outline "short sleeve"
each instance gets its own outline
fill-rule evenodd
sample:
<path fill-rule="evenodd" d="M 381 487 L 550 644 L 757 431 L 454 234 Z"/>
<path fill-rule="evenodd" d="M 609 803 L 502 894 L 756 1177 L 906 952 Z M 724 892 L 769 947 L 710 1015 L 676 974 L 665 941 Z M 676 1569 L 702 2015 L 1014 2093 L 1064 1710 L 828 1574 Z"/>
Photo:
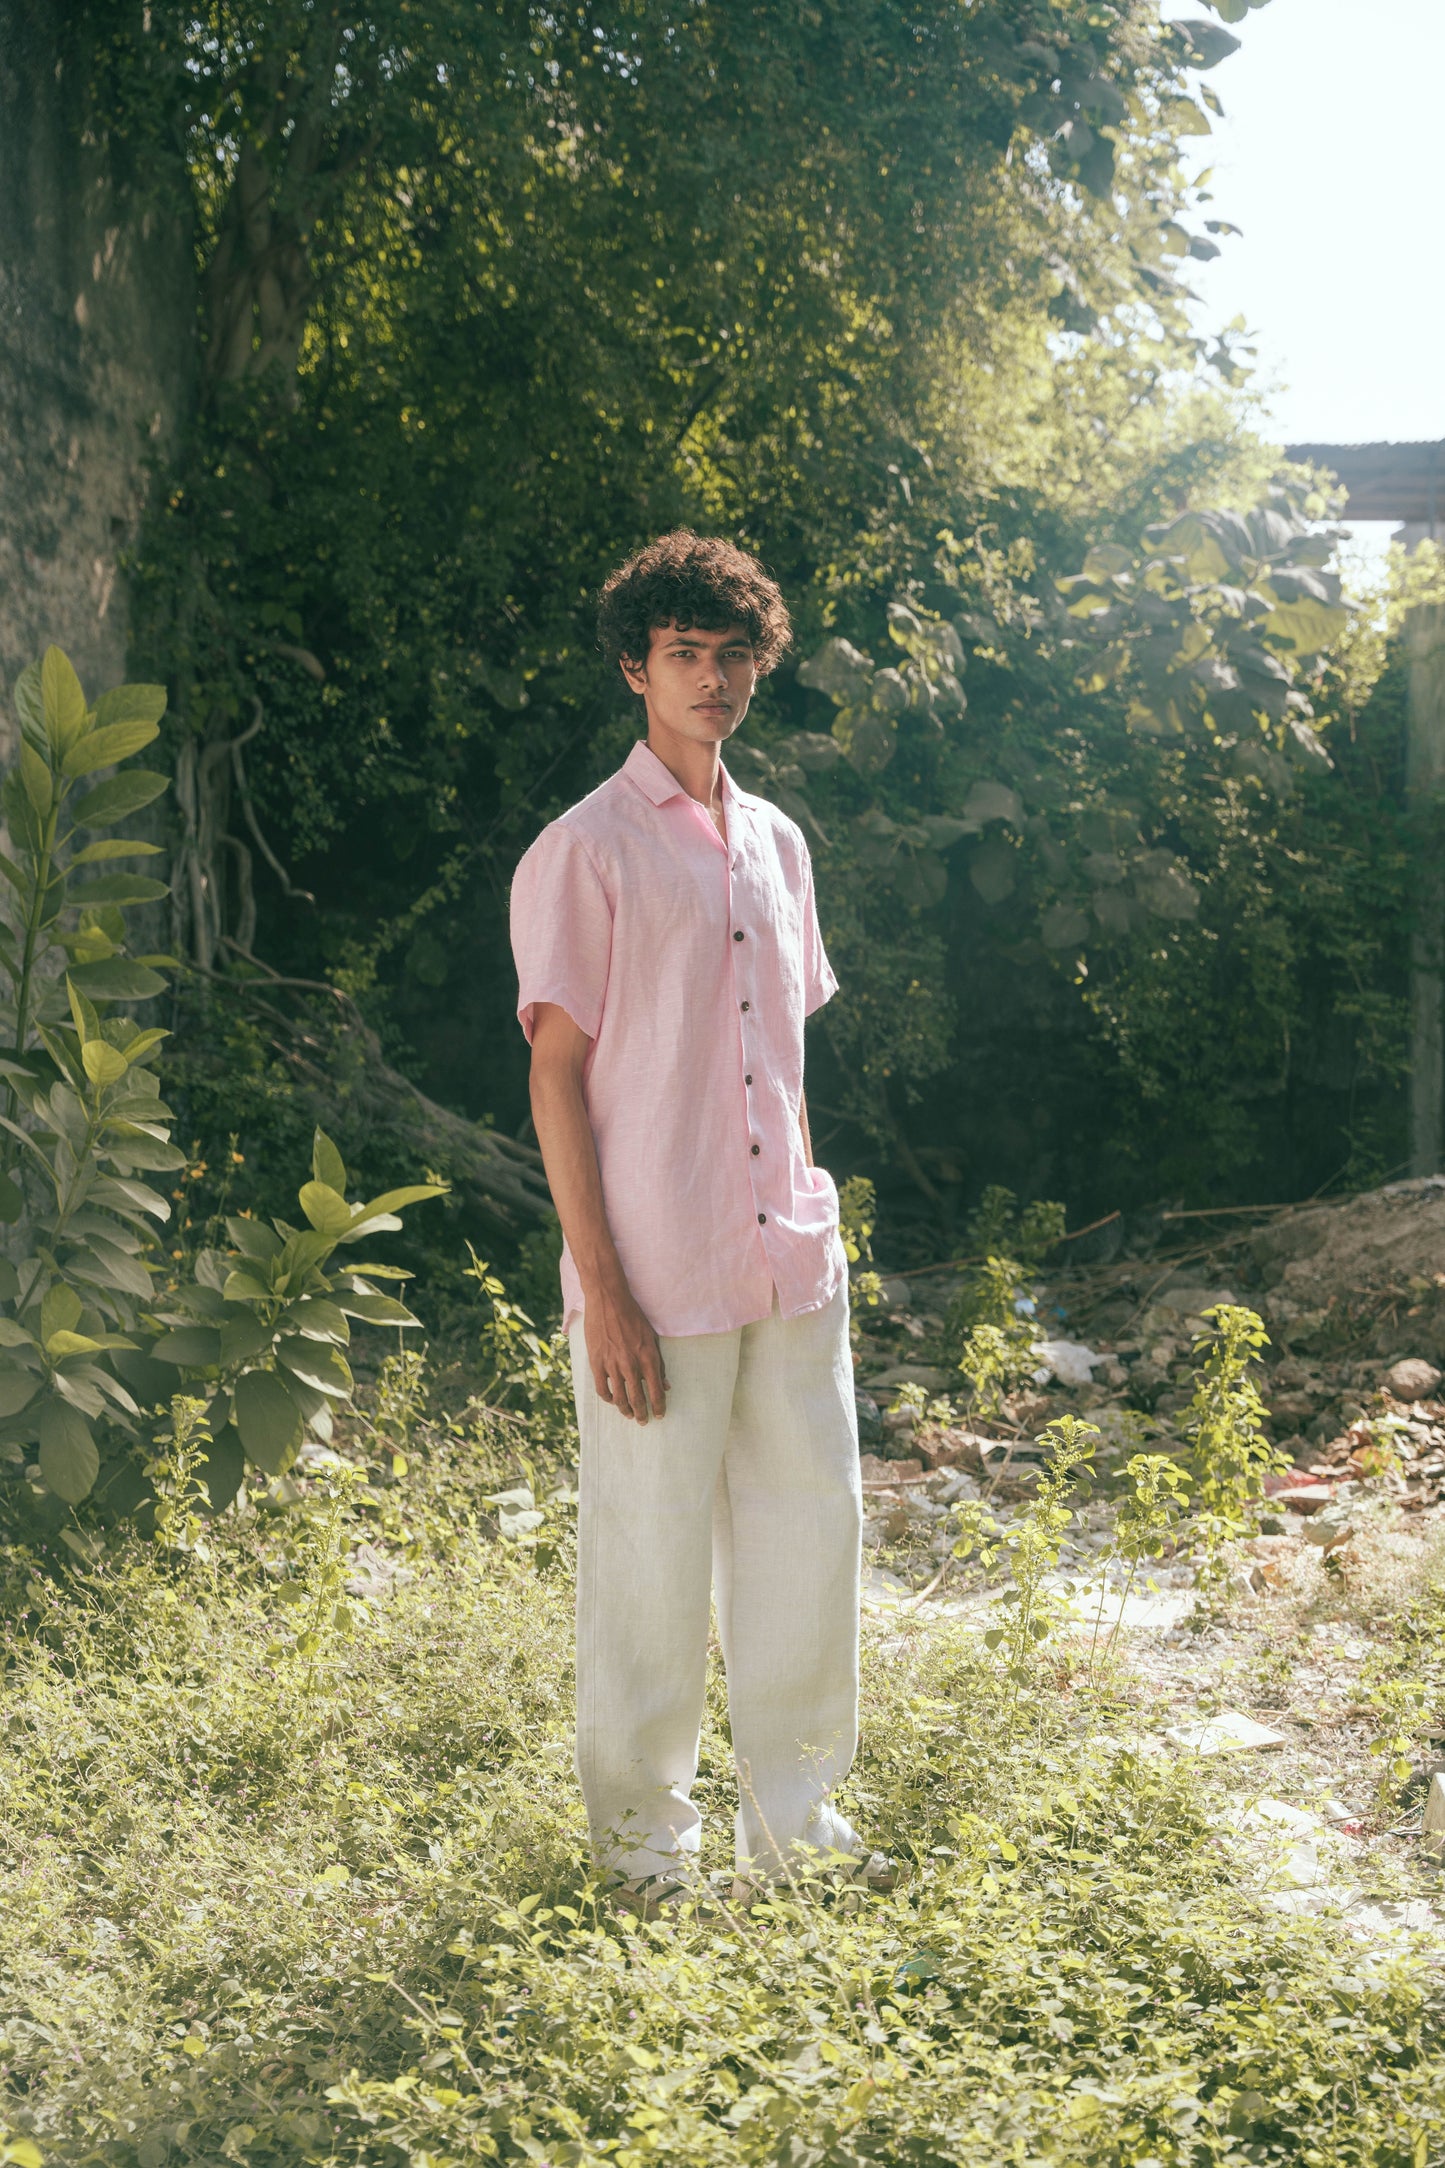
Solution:
<path fill-rule="evenodd" d="M 805 846 L 803 856 L 803 964 L 804 1016 L 810 1015 L 827 1002 L 838 989 L 838 982 L 825 951 L 817 918 L 811 862 Z"/>
<path fill-rule="evenodd" d="M 561 1006 L 589 1038 L 596 1038 L 600 1028 L 611 959 L 612 913 L 606 892 L 585 845 L 564 825 L 556 821 L 537 838 L 518 864 L 510 893 L 510 933 L 519 986 L 517 1015 L 529 1045 L 533 1042 L 534 1006 L 540 1002 Z"/>

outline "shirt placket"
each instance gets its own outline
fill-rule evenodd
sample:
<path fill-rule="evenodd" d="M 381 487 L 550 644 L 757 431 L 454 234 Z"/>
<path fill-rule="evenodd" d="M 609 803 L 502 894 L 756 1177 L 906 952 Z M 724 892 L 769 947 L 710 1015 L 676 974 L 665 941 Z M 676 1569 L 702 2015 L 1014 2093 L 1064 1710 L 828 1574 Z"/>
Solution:
<path fill-rule="evenodd" d="M 748 1132 L 748 1171 L 756 1221 L 765 1251 L 771 1264 L 770 1203 L 775 1171 L 765 1164 L 762 1138 L 756 1115 L 758 1088 L 763 1079 L 760 1065 L 760 1020 L 757 1007 L 759 986 L 760 928 L 752 921 L 756 914 L 748 907 L 747 884 L 734 878 L 742 854 L 733 826 L 738 817 L 735 805 L 729 805 L 728 888 L 730 941 L 734 995 L 739 1017 Z"/>

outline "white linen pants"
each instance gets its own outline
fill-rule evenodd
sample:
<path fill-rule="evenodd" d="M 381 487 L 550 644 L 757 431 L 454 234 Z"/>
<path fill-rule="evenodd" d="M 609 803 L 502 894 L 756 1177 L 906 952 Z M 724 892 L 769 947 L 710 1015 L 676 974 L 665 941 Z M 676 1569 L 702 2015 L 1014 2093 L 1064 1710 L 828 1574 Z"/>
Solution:
<path fill-rule="evenodd" d="M 577 1610 L 577 1767 L 597 1858 L 629 1879 L 674 1871 L 700 1847 L 700 1815 L 692 1800 L 704 1703 L 710 1588 L 715 1593 L 740 1802 L 735 1829 L 738 1867 L 775 1873 L 793 1844 L 860 1852 L 860 1840 L 829 1799 L 850 1768 L 857 1738 L 861 1486 L 845 1281 L 824 1308 L 784 1321 L 775 1291 L 771 1318 L 726 1333 L 659 1338 L 670 1389 L 664 1416 L 642 1425 L 602 1401 L 595 1389 L 580 1318 L 569 1332 L 581 1444 Z"/>

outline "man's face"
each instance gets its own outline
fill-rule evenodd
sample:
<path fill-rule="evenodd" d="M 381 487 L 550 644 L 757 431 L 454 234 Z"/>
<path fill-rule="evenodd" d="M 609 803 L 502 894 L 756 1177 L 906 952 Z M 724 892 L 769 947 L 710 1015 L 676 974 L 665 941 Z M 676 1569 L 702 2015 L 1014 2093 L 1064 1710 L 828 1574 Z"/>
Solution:
<path fill-rule="evenodd" d="M 630 688 L 645 699 L 649 725 L 658 724 L 698 743 L 722 743 L 743 723 L 757 681 L 752 645 L 744 628 L 735 625 L 718 633 L 670 626 L 652 629 L 649 652 L 642 669 L 624 662 L 622 671 Z"/>

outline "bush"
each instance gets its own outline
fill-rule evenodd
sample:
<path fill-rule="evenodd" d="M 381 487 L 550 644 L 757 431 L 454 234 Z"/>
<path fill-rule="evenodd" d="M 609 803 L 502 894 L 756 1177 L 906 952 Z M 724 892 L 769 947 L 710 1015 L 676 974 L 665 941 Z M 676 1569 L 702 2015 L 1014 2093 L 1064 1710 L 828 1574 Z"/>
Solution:
<path fill-rule="evenodd" d="M 208 1438 L 205 1477 L 213 1510 L 236 1495 L 247 1460 L 273 1477 L 288 1468 L 306 1435 L 329 1439 L 332 1408 L 350 1399 L 349 1320 L 408 1328 L 416 1319 L 373 1281 L 407 1277 L 393 1266 L 333 1266 L 335 1251 L 399 1226 L 398 1209 L 442 1193 L 433 1183 L 396 1190 L 357 1207 L 345 1202 L 346 1171 L 330 1139 L 316 1131 L 310 1180 L 300 1189 L 304 1228 L 237 1215 L 226 1220 L 231 1246 L 201 1250 L 188 1274 L 168 1269 L 157 1231 L 171 1219 L 171 1205 L 145 1177 L 184 1168 L 154 1064 L 166 1032 L 141 1026 L 124 1010 L 163 991 L 172 958 L 128 953 L 126 911 L 164 899 L 165 883 L 127 871 L 81 872 L 155 854 L 158 846 L 129 836 L 79 841 L 153 802 L 167 786 L 161 774 L 127 769 L 97 784 L 86 781 L 155 740 L 166 699 L 160 686 L 121 685 L 90 707 L 69 660 L 55 647 L 20 676 L 15 697 L 21 725 L 19 757 L 0 794 L 17 857 L 0 859 L 8 890 L 0 943 L 5 1037 L 0 1213 L 7 1230 L 0 1279 L 0 1459 L 22 1474 L 10 1495 L 46 1513 L 98 1495 L 112 1511 L 133 1509 L 148 1493 L 144 1471 L 159 1418 L 179 1387 L 199 1404 L 190 1425 Z"/>

